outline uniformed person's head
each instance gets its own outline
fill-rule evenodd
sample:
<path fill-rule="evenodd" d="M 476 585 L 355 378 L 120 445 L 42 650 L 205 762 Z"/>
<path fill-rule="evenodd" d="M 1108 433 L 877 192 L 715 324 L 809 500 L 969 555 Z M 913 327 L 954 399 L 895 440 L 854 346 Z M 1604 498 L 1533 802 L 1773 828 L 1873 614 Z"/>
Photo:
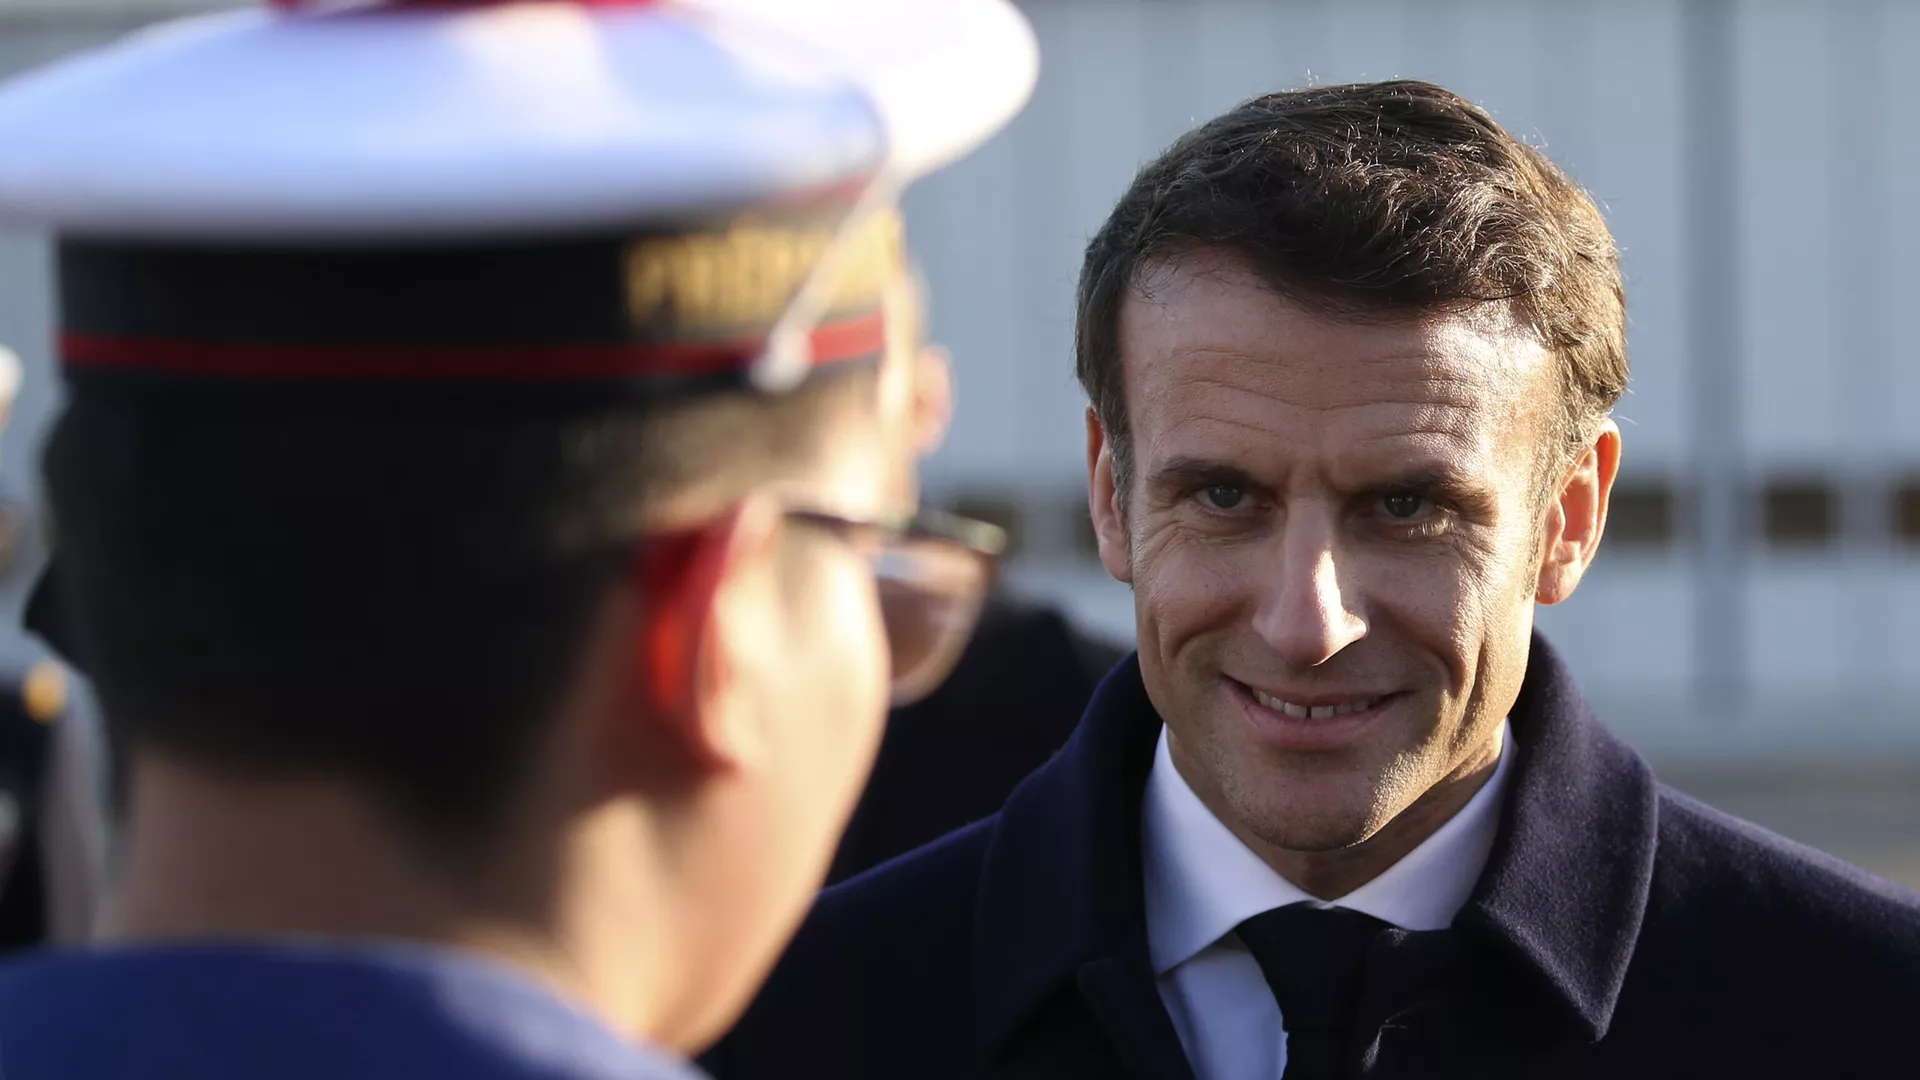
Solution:
<path fill-rule="evenodd" d="M 651 1014 L 656 1036 L 685 1044 L 715 1033 L 777 951 L 816 884 L 870 762 L 889 701 L 924 691 L 954 657 L 984 588 L 993 531 L 916 512 L 911 460 L 945 405 L 944 367 L 926 351 L 893 193 L 990 134 L 1025 98 L 1034 68 L 1026 26 L 999 0 L 688 3 L 406 4 L 219 16 L 26 80 L 0 97 L 0 208 L 58 230 L 63 362 L 71 393 L 44 456 L 68 633 L 134 766 L 133 847 L 167 791 L 340 789 L 405 840 L 412 856 L 489 903 L 592 904 L 676 928 L 647 961 L 695 982 L 691 995 Z M 503 880 L 502 850 L 529 864 Z"/>

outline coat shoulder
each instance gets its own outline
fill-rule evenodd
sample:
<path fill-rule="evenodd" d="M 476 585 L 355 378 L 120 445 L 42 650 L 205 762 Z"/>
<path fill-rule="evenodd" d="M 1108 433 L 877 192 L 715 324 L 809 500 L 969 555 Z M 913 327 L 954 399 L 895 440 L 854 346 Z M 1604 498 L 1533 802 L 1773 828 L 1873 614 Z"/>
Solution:
<path fill-rule="evenodd" d="M 1669 919 L 1771 943 L 1766 952 L 1780 962 L 1850 970 L 1859 975 L 1879 970 L 1920 990 L 1920 894 L 1664 787 L 1660 793 L 1659 842 L 1650 911 Z"/>
<path fill-rule="evenodd" d="M 823 892 L 796 941 L 796 950 L 808 939 L 830 940 L 842 950 L 849 941 L 880 941 L 901 933 L 925 932 L 936 924 L 945 930 L 957 922 L 970 923 L 981 873 L 999 816 L 994 815 L 893 859 Z"/>
<path fill-rule="evenodd" d="M 721 1080 L 779 1075 L 887 1076 L 914 1053 L 957 1051 L 972 1029 L 975 899 L 997 816 L 974 824 L 824 891 L 741 1023 L 701 1063 Z"/>

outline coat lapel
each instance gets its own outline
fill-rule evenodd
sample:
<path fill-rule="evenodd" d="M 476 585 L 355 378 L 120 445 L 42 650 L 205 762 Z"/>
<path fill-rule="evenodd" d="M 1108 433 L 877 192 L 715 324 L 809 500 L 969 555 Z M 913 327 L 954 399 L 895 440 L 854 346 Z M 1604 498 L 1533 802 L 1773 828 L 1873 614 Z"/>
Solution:
<path fill-rule="evenodd" d="M 1433 1061 L 1445 1061 L 1456 1074 L 1494 1077 L 1539 1075 L 1543 1066 L 1605 1037 L 1640 933 L 1656 854 L 1657 786 L 1645 764 L 1599 724 L 1577 692 L 1565 666 L 1544 640 L 1536 636 L 1525 683 L 1511 715 L 1518 757 L 1497 840 L 1474 894 L 1448 931 L 1389 934 L 1376 953 L 1361 1027 L 1376 1035 L 1363 1057 L 1363 1076 L 1426 1076 Z"/>
<path fill-rule="evenodd" d="M 1382 960 L 1405 969 L 1368 1000 L 1379 1034 L 1367 1057 L 1391 1075 L 1396 1061 L 1455 1057 L 1501 1056 L 1541 1042 L 1596 1041 L 1606 1033 L 1632 956 L 1649 894 L 1656 843 L 1657 787 L 1647 766 L 1594 719 L 1557 654 L 1536 634 L 1526 679 L 1512 715 L 1518 759 L 1498 838 L 1475 893 L 1449 932 L 1397 935 Z M 996 825 L 980 883 L 974 980 L 978 1049 L 988 1062 L 1018 1059 L 1036 1027 L 1045 1027 L 1050 1061 L 1105 1061 L 1142 1080 L 1190 1080 L 1191 1071 L 1157 991 L 1147 953 L 1139 826 L 1142 796 L 1161 722 L 1143 687 L 1136 658 L 1129 657 L 1102 682 L 1068 746 L 1015 791 Z M 1517 1043 L 1503 1018 L 1523 1013 L 1540 1021 Z M 1068 1030 L 1083 1032 L 1088 1044 L 1070 1053 L 1059 1039 Z M 1482 1038 L 1506 1028 L 1506 1042 Z"/>
<path fill-rule="evenodd" d="M 1598 723 L 1556 652 L 1536 634 L 1526 680 L 1512 716 L 1518 751 L 1516 775 L 1488 866 L 1454 927 L 1497 954 L 1589 1041 L 1606 1034 L 1637 942 L 1650 891 L 1657 844 L 1658 786 L 1645 762 Z"/>
<path fill-rule="evenodd" d="M 1161 723 L 1141 684 L 1137 660 L 1129 656 L 1099 686 L 1076 733 L 1059 755 L 1020 786 L 1003 810 L 985 861 L 980 893 L 976 980 L 979 1049 L 988 1061 L 1010 1062 L 1030 1046 L 1044 1042 L 1050 1069 L 1101 1072 L 1117 1063 L 1124 1074 L 1144 1080 L 1191 1080 L 1183 1050 L 1159 997 L 1148 958 L 1139 841 L 1141 799 Z M 1060 1044 L 1061 1034 L 1080 1031 L 1087 1043 L 1073 1050 Z M 1051 1029 L 1036 1037 L 1036 1025 Z"/>
<path fill-rule="evenodd" d="M 1076 982 L 1084 999 L 1128 1076 L 1144 1080 L 1193 1080 L 1191 1067 L 1158 993 L 1151 966 L 1111 956 L 1081 966 Z"/>

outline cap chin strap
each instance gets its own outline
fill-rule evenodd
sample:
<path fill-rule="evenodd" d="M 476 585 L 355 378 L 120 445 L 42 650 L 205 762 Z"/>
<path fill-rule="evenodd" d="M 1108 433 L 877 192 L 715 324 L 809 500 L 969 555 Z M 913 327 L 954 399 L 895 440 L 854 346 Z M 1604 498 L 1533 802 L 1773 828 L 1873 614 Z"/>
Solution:
<path fill-rule="evenodd" d="M 784 393 L 796 387 L 814 367 L 813 332 L 828 312 L 837 287 L 852 258 L 859 252 L 865 229 L 875 216 L 895 206 L 903 183 L 892 167 L 885 167 L 875 173 L 855 202 L 767 335 L 763 352 L 750 364 L 747 374 L 752 387 L 763 393 Z"/>

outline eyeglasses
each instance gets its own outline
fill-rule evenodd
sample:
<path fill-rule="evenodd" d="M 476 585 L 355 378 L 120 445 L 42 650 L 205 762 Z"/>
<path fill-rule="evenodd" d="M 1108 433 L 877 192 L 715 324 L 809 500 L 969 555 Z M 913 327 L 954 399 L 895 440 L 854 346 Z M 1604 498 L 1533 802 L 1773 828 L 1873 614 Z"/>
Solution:
<path fill-rule="evenodd" d="M 902 519 L 855 518 L 813 509 L 788 509 L 787 520 L 824 529 L 870 554 L 891 657 L 891 692 L 894 705 L 910 704 L 932 692 L 951 674 L 975 628 L 1007 536 L 994 525 L 935 510 L 924 510 Z"/>

